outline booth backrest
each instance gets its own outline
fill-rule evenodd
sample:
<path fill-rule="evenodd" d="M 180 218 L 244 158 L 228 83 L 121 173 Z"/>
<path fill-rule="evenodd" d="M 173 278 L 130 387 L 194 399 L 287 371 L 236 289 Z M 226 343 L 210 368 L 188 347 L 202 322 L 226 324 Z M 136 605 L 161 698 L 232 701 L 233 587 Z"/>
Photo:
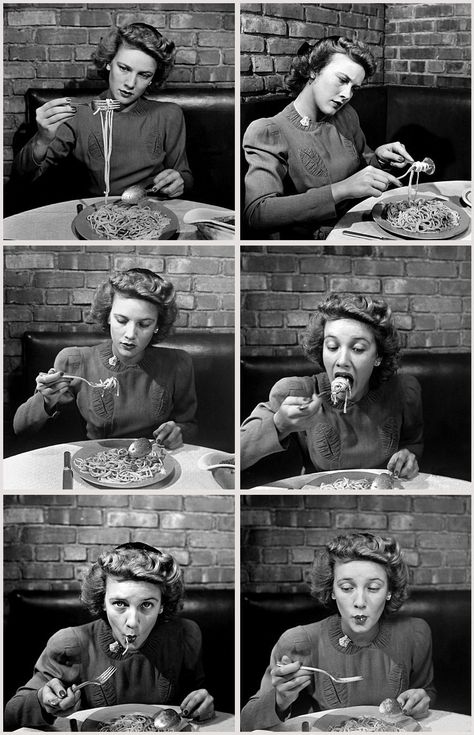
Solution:
<path fill-rule="evenodd" d="M 187 151 L 189 163 L 194 177 L 194 188 L 188 197 L 197 201 L 231 208 L 235 207 L 234 187 L 234 122 L 235 100 L 234 91 L 230 89 L 197 87 L 193 88 L 167 88 L 146 96 L 153 100 L 176 103 L 183 109 L 187 132 Z M 16 153 L 36 131 L 36 109 L 50 99 L 67 96 L 78 102 L 86 102 L 98 95 L 98 89 L 37 89 L 31 88 L 25 94 L 26 122 L 15 136 L 14 147 Z M 30 201 L 28 191 L 23 191 L 23 210 L 48 202 L 40 200 L 59 201 L 86 195 L 78 179 L 70 175 L 72 161 L 67 161 L 66 177 L 59 170 L 48 177 L 48 186 L 41 185 L 32 187 L 31 196 L 38 201 Z"/>
<path fill-rule="evenodd" d="M 78 591 L 16 591 L 9 596 L 4 641 L 4 702 L 8 701 L 18 687 L 25 683 L 32 673 L 34 665 L 50 636 L 61 628 L 85 624 L 92 619 L 80 601 Z M 181 616 L 196 621 L 201 630 L 203 641 L 203 661 L 208 689 L 214 697 L 216 709 L 229 712 L 234 712 L 234 590 L 195 589 L 187 589 Z M 222 661 L 224 653 L 226 662 L 226 675 L 222 677 Z"/>
<path fill-rule="evenodd" d="M 424 422 L 425 448 L 420 464 L 421 471 L 467 480 L 471 480 L 471 365 L 470 354 L 422 353 L 403 351 L 401 372 L 415 376 L 421 384 Z M 241 419 L 246 418 L 258 403 L 267 400 L 271 387 L 281 378 L 288 376 L 313 375 L 316 371 L 315 366 L 303 357 L 248 357 L 241 361 Z M 297 474 L 301 471 L 301 458 L 295 442 L 288 452 L 274 454 L 260 461 L 243 473 L 242 486 L 248 487 Z"/>
<path fill-rule="evenodd" d="M 470 592 L 458 590 L 413 590 L 410 598 L 396 614 L 424 619 L 430 625 L 433 641 L 433 658 L 435 682 L 438 693 L 435 708 L 467 714 L 471 713 L 471 615 Z M 271 650 L 282 633 L 292 627 L 319 621 L 332 613 L 320 606 L 309 594 L 266 593 L 245 595 L 241 603 L 241 699 L 243 704 L 258 690 L 261 678 L 268 663 Z"/>
<path fill-rule="evenodd" d="M 402 141 L 415 159 L 420 160 L 427 156 L 433 159 L 436 165 L 435 179 L 441 180 L 471 180 L 471 152 L 470 121 L 471 97 L 470 90 L 461 88 L 435 88 L 388 85 L 383 87 L 369 86 L 359 89 L 351 101 L 360 118 L 361 126 L 370 147 L 375 148 L 385 142 Z M 252 120 L 273 116 L 291 101 L 289 97 L 278 95 L 245 102 L 241 107 L 241 128 L 242 136 Z"/>
<path fill-rule="evenodd" d="M 233 452 L 234 441 L 234 333 L 221 333 L 181 331 L 160 344 L 166 347 L 183 349 L 190 354 L 193 362 L 198 402 L 197 418 L 199 429 L 197 440 L 201 445 Z M 106 339 L 104 334 L 95 332 L 88 333 L 25 332 L 23 339 L 23 371 L 24 393 L 21 400 L 26 400 L 33 392 L 37 374 L 48 369 L 61 349 L 72 346 L 94 345 Z M 32 438 L 36 447 L 85 437 L 85 426 L 75 406 L 70 407 L 39 436 Z"/>

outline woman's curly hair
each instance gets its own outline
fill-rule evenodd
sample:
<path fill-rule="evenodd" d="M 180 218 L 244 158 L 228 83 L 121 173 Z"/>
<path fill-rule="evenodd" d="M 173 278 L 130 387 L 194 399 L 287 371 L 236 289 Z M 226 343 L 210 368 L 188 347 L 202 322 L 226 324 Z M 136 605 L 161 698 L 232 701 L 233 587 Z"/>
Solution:
<path fill-rule="evenodd" d="M 92 565 L 82 580 L 81 599 L 92 615 L 107 619 L 104 608 L 106 585 L 106 581 L 108 577 L 120 580 L 130 580 L 155 584 L 161 590 L 163 611 L 159 618 L 164 621 L 172 617 L 181 607 L 182 599 L 184 595 L 184 587 L 181 568 L 172 555 L 168 554 L 146 544 L 132 542 L 121 545 L 110 551 L 102 553 Z"/>
<path fill-rule="evenodd" d="M 400 347 L 398 333 L 394 323 L 390 308 L 384 300 L 365 296 L 346 294 L 336 294 L 332 293 L 317 307 L 317 311 L 311 318 L 308 326 L 302 335 L 301 343 L 307 357 L 324 370 L 323 357 L 324 332 L 326 323 L 340 319 L 352 319 L 366 324 L 373 332 L 377 348 L 377 354 L 381 361 L 380 365 L 374 367 L 370 380 L 370 387 L 375 388 L 395 374 L 398 368 Z"/>
<path fill-rule="evenodd" d="M 157 65 L 150 91 L 155 90 L 161 86 L 169 74 L 173 66 L 176 52 L 174 43 L 165 38 L 157 29 L 147 23 L 136 22 L 120 27 L 113 27 L 101 38 L 95 51 L 92 56 L 92 60 L 97 69 L 100 76 L 107 80 L 109 73 L 107 66 L 113 59 L 121 46 L 138 49 L 154 59 Z"/>
<path fill-rule="evenodd" d="M 390 614 L 396 612 L 408 597 L 408 567 L 403 558 L 399 543 L 392 537 L 384 537 L 369 533 L 356 533 L 341 535 L 329 542 L 324 549 L 316 554 L 310 576 L 311 588 L 311 593 L 322 605 L 335 608 L 336 604 L 332 598 L 334 579 L 334 568 L 336 561 L 343 563 L 351 561 L 369 561 L 377 563 L 383 566 L 387 574 L 388 586 L 391 596 L 384 607 L 384 614 Z"/>
<path fill-rule="evenodd" d="M 324 67 L 328 65 L 334 53 L 344 54 L 364 68 L 366 80 L 376 72 L 376 65 L 374 57 L 366 44 L 356 40 L 352 41 L 344 37 L 334 35 L 320 40 L 311 47 L 308 43 L 303 44 L 297 55 L 293 60 L 289 72 L 285 77 L 285 85 L 289 92 L 297 96 L 310 79 L 321 72 Z"/>
<path fill-rule="evenodd" d="M 141 299 L 153 304 L 157 307 L 158 311 L 157 331 L 150 342 L 151 345 L 156 344 L 166 338 L 178 315 L 175 290 L 172 283 L 164 279 L 159 275 L 147 269 L 135 268 L 116 273 L 105 282 L 98 286 L 91 305 L 90 316 L 104 331 L 108 331 L 109 318 L 115 292 L 128 298 Z"/>

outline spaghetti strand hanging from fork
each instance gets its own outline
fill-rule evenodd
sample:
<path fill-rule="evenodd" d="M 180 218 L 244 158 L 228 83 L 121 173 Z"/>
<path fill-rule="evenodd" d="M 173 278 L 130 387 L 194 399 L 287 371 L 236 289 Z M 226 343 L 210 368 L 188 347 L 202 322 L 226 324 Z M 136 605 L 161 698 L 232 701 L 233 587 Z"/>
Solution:
<path fill-rule="evenodd" d="M 419 176 L 420 172 L 426 173 L 428 175 L 432 175 L 435 170 L 435 165 L 431 158 L 424 158 L 423 161 L 416 161 L 408 168 L 406 172 L 397 178 L 400 180 L 409 174 L 408 189 L 408 198 L 409 204 L 416 200 L 418 194 L 419 180 Z M 415 191 L 415 195 L 412 199 L 412 184 L 414 176 L 416 176 Z"/>
<path fill-rule="evenodd" d="M 114 110 L 119 109 L 120 103 L 111 99 L 97 101 L 96 109 L 93 113 L 95 116 L 99 112 L 101 123 L 103 144 L 104 162 L 104 167 L 105 203 L 107 206 L 110 190 L 110 165 L 112 149 L 113 118 Z"/>

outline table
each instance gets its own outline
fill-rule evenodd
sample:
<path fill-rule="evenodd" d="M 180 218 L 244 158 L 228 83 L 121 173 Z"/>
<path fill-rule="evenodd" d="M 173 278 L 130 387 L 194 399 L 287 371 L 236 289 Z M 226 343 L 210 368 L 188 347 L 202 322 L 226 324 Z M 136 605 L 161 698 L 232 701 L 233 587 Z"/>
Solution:
<path fill-rule="evenodd" d="M 355 237 L 343 234 L 343 230 L 349 229 L 361 235 L 366 235 L 368 239 L 386 239 L 405 242 L 414 241 L 420 244 L 424 242 L 444 242 L 440 240 L 411 240 L 407 238 L 397 237 L 379 227 L 373 220 L 371 216 L 371 211 L 375 204 L 395 195 L 408 195 L 408 186 L 400 188 L 393 188 L 378 197 L 370 197 L 351 208 L 337 223 L 327 238 L 327 242 L 348 243 L 354 243 Z M 452 203 L 462 207 L 471 218 L 471 209 L 463 204 L 460 198 L 465 191 L 471 187 L 471 181 L 445 181 L 425 183 L 419 186 L 419 193 L 428 192 L 449 197 Z M 471 241 L 471 226 L 464 232 L 448 241 Z"/>
<path fill-rule="evenodd" d="M 23 212 L 10 216 L 3 221 L 3 239 L 8 240 L 77 240 L 71 228 L 71 224 L 77 213 L 77 205 L 81 204 L 85 206 L 101 201 L 104 197 L 83 198 L 52 204 Z M 178 218 L 180 227 L 178 239 L 197 240 L 197 230 L 195 225 L 182 222 L 185 213 L 195 208 L 206 207 L 211 205 L 180 199 L 163 200 L 163 205 L 175 213 Z M 229 210 L 212 205 L 212 208 L 229 214 Z"/>
<path fill-rule="evenodd" d="M 3 489 L 13 491 L 29 491 L 33 490 L 50 491 L 62 490 L 62 475 L 64 452 L 70 450 L 72 457 L 79 448 L 87 445 L 87 440 L 78 442 L 53 445 L 33 450 L 4 459 L 3 464 Z M 198 469 L 197 465 L 200 458 L 211 449 L 195 445 L 185 444 L 181 448 L 168 452 L 179 463 L 179 470 L 168 480 L 145 487 L 138 492 L 155 489 L 189 491 L 195 492 L 223 490 L 216 481 L 211 471 Z M 97 487 L 86 482 L 75 473 L 72 490 L 88 490 L 92 493 L 100 492 L 107 489 Z M 119 491 L 129 494 L 138 491 L 123 488 Z"/>
<path fill-rule="evenodd" d="M 443 492 L 450 493 L 454 491 L 458 491 L 471 492 L 471 483 L 455 478 L 446 477 L 425 473 L 420 473 L 411 480 L 400 479 L 399 483 L 399 487 L 392 490 L 378 491 L 380 493 L 388 493 L 404 491 L 416 491 L 421 490 L 433 492 Z M 304 489 L 313 480 L 328 473 L 319 472 L 305 475 L 301 475 L 295 476 L 274 482 L 268 485 L 258 486 L 250 489 L 255 490 L 267 490 L 271 489 L 296 490 Z M 307 491 L 318 492 L 319 488 L 312 486 Z M 383 470 L 378 471 L 370 470 L 370 472 L 383 472 Z"/>
<path fill-rule="evenodd" d="M 437 710 L 430 710 L 428 716 L 419 721 L 421 732 L 472 732 L 472 718 L 465 715 Z M 331 714 L 340 714 L 341 710 L 334 709 L 322 712 L 295 717 L 279 726 L 270 729 L 274 731 L 301 732 L 301 725 L 303 721 L 309 722 L 312 731 L 311 725 L 324 715 Z M 370 715 L 377 717 L 378 707 L 352 707 L 350 708 L 344 708 L 344 714 L 359 716 L 370 711 Z"/>
<path fill-rule="evenodd" d="M 221 712 L 216 712 L 213 719 L 198 725 L 198 732 L 205 732 L 209 731 L 219 732 L 235 732 L 235 715 Z M 59 732 L 77 732 L 77 722 L 82 722 L 102 708 L 94 708 L 86 710 L 82 710 L 75 713 L 67 718 L 58 718 L 53 726 L 48 730 Z M 142 709 L 148 708 L 148 706 L 142 706 L 138 704 L 130 704 L 121 706 L 121 710 L 133 712 Z M 40 730 L 24 727 L 13 731 L 18 733 L 35 732 L 40 732 Z M 167 708 L 178 710 L 177 706 L 166 705 Z"/>

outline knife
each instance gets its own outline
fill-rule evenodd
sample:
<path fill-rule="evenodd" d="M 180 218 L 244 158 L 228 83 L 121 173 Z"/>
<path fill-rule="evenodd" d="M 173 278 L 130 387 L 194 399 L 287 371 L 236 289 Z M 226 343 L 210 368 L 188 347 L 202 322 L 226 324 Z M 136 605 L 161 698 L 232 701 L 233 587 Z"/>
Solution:
<path fill-rule="evenodd" d="M 62 489 L 73 489 L 73 474 L 71 466 L 71 453 L 68 451 L 64 451 L 64 457 L 63 480 Z"/>

